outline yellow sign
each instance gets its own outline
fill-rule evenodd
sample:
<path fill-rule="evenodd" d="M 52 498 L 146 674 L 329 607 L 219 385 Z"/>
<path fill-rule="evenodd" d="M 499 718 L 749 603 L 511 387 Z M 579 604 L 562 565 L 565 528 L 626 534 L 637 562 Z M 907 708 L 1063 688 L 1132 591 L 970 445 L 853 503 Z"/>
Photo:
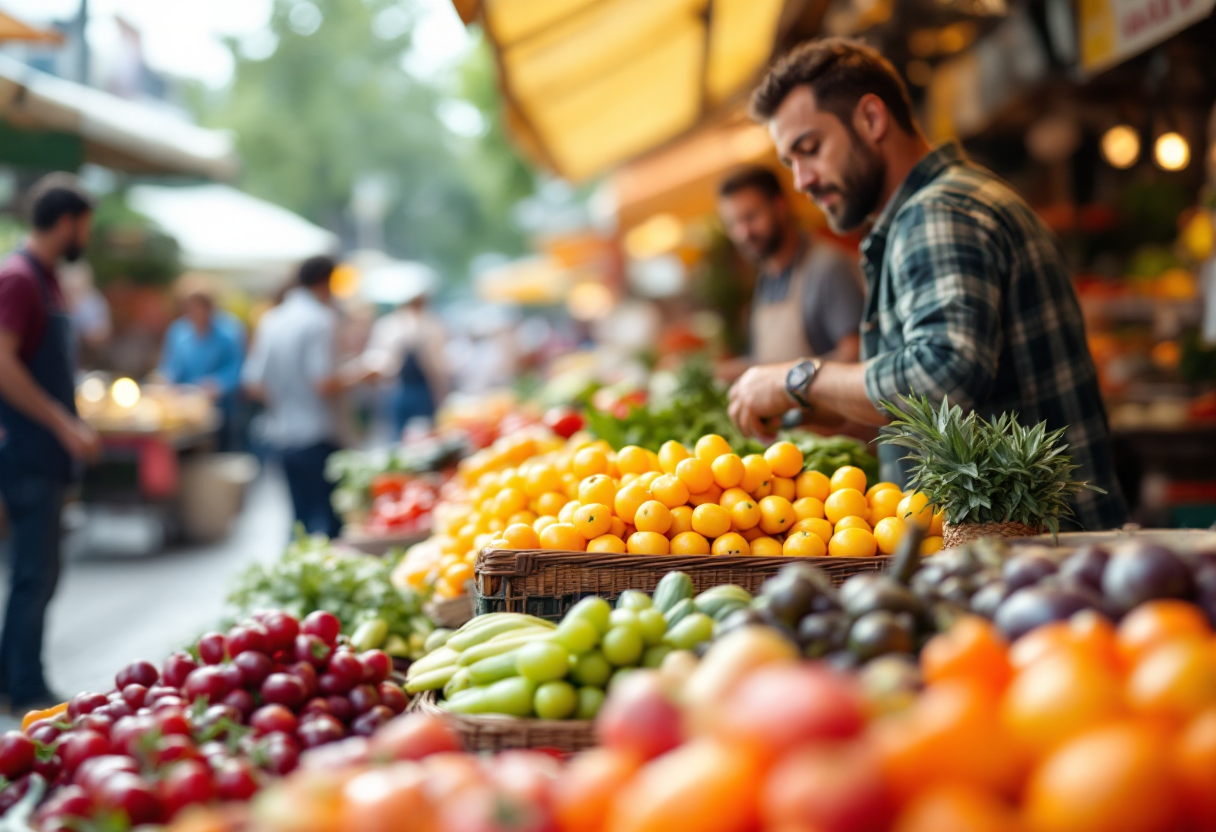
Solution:
<path fill-rule="evenodd" d="M 1081 51 L 1081 68 L 1086 75 L 1091 75 L 1111 67 L 1151 47 L 1211 14 L 1216 5 L 1216 0 L 1081 0 L 1079 7 L 1079 35 Z"/>

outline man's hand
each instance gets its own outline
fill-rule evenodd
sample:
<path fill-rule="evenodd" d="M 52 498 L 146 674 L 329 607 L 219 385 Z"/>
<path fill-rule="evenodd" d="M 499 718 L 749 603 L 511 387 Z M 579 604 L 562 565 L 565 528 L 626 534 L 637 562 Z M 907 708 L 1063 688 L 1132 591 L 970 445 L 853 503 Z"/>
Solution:
<path fill-rule="evenodd" d="M 729 413 L 732 419 L 744 433 L 762 437 L 774 436 L 778 425 L 774 422 L 786 412 L 799 406 L 786 391 L 786 378 L 789 371 L 797 362 L 756 366 L 748 369 L 732 387 L 729 393 L 730 400 Z"/>
<path fill-rule="evenodd" d="M 57 438 L 71 456 L 89 463 L 96 461 L 101 449 L 101 443 L 98 434 L 90 427 L 82 421 L 72 416 L 65 416 L 60 422 L 56 434 Z"/>

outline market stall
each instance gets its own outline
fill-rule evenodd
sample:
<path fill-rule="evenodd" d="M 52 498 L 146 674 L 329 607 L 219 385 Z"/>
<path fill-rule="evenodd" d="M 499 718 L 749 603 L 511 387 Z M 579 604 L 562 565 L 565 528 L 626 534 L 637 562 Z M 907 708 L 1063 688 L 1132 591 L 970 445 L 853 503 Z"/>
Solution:
<path fill-rule="evenodd" d="M 0 814 L 43 832 L 94 822 L 168 824 L 173 830 L 456 830 L 472 817 L 510 815 L 514 829 L 568 831 L 678 829 L 706 832 L 789 829 L 794 823 L 837 832 L 983 830 L 1163 832 L 1207 828 L 1216 811 L 1208 784 L 1216 759 L 1212 730 L 1216 691 L 1201 681 L 1213 673 L 1213 534 L 1158 531 L 973 540 L 945 550 L 926 544 L 939 523 L 958 529 L 991 521 L 967 496 L 1029 489 L 1053 494 L 1069 466 L 1048 440 L 1041 454 L 1059 468 L 1038 465 L 1012 488 L 996 484 L 994 443 L 1022 444 L 1020 429 L 1000 420 L 965 438 L 962 416 L 941 415 L 946 441 L 971 463 L 927 455 L 936 437 L 910 408 L 889 436 L 921 458 L 916 481 L 942 503 L 871 480 L 843 449 L 778 442 L 743 461 L 722 436 L 614 449 L 591 436 L 517 432 L 461 465 L 465 487 L 481 491 L 488 528 L 565 487 L 581 499 L 568 522 L 509 525 L 477 557 L 478 584 L 504 579 L 502 555 L 556 568 L 531 597 L 557 606 L 487 611 L 458 628 L 436 628 L 424 615 L 428 579 L 415 581 L 412 562 L 351 553 L 321 540 L 300 540 L 278 562 L 249 569 L 231 597 L 232 622 L 158 663 L 135 661 L 117 672 L 112 691 L 83 692 L 0 738 Z M 1032 526 L 1053 526 L 1065 508 L 1048 503 L 1014 514 Z M 594 579 L 572 559 L 580 537 L 604 561 Z M 623 513 L 633 515 L 625 551 L 606 545 Z M 853 550 L 872 520 L 882 556 Z M 689 534 L 731 549 L 715 555 L 677 541 Z M 689 549 L 679 560 L 661 554 L 640 534 Z M 468 506 L 449 493 L 446 522 L 466 522 Z M 690 507 L 692 530 L 657 529 Z M 722 509 L 732 490 L 767 496 Z M 760 541 L 783 536 L 781 550 L 755 558 Z M 780 494 L 793 487 L 796 509 L 785 519 Z"/>
<path fill-rule="evenodd" d="M 223 539 L 241 506 L 244 488 L 257 473 L 257 461 L 240 454 L 213 454 L 221 416 L 212 398 L 199 387 L 150 384 L 140 385 L 130 378 L 111 379 L 104 373 L 89 373 L 77 388 L 77 408 L 82 419 L 99 434 L 103 448 L 99 459 L 85 469 L 79 499 L 84 510 L 115 510 L 138 514 L 155 522 L 161 542 L 180 538 L 198 542 Z"/>

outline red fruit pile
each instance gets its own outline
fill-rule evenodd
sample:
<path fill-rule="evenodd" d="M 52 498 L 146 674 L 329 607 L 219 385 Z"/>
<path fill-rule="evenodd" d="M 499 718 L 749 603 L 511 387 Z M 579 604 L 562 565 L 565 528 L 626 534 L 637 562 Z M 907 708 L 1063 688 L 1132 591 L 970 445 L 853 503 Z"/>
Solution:
<path fill-rule="evenodd" d="M 426 481 L 414 478 L 403 478 L 391 486 L 386 483 L 373 483 L 374 498 L 367 524 L 367 532 L 374 534 L 385 535 L 393 533 L 397 534 L 429 530 L 431 526 L 431 512 L 438 499 L 438 491 Z"/>
<path fill-rule="evenodd" d="M 167 821 L 186 805 L 251 798 L 267 778 L 285 775 L 297 767 L 302 751 L 353 736 L 369 736 L 406 708 L 407 700 L 400 684 L 390 679 L 391 659 L 379 649 L 357 654 L 339 637 L 340 621 L 329 612 L 315 611 L 301 622 L 281 611 L 258 613 L 226 634 L 208 633 L 195 645 L 199 661 L 184 652 L 168 656 L 161 671 L 146 661 L 135 662 L 116 674 L 114 689 L 107 693 L 81 693 L 72 699 L 63 717 L 32 723 L 25 732 L 11 732 L 0 738 L 0 773 L 11 782 L 0 793 L 0 814 L 10 809 L 27 790 L 31 774 L 39 774 L 51 788 L 37 815 L 40 830 L 77 828 L 79 820 L 103 814 L 124 816 L 134 825 Z"/>

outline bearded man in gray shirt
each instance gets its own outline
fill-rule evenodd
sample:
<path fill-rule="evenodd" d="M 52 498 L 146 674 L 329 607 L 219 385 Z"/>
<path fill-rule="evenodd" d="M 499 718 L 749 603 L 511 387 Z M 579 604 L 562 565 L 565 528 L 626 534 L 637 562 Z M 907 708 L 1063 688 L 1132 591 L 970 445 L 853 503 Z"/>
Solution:
<path fill-rule="evenodd" d="M 812 240 L 799 229 L 776 174 L 761 165 L 737 169 L 718 186 L 718 210 L 727 235 L 743 255 L 757 265 L 759 271 L 752 305 L 750 333 L 752 363 L 765 364 L 786 361 L 805 356 L 828 356 L 841 361 L 856 361 L 859 354 L 859 325 L 865 301 L 864 283 L 854 259 L 830 243 Z"/>

